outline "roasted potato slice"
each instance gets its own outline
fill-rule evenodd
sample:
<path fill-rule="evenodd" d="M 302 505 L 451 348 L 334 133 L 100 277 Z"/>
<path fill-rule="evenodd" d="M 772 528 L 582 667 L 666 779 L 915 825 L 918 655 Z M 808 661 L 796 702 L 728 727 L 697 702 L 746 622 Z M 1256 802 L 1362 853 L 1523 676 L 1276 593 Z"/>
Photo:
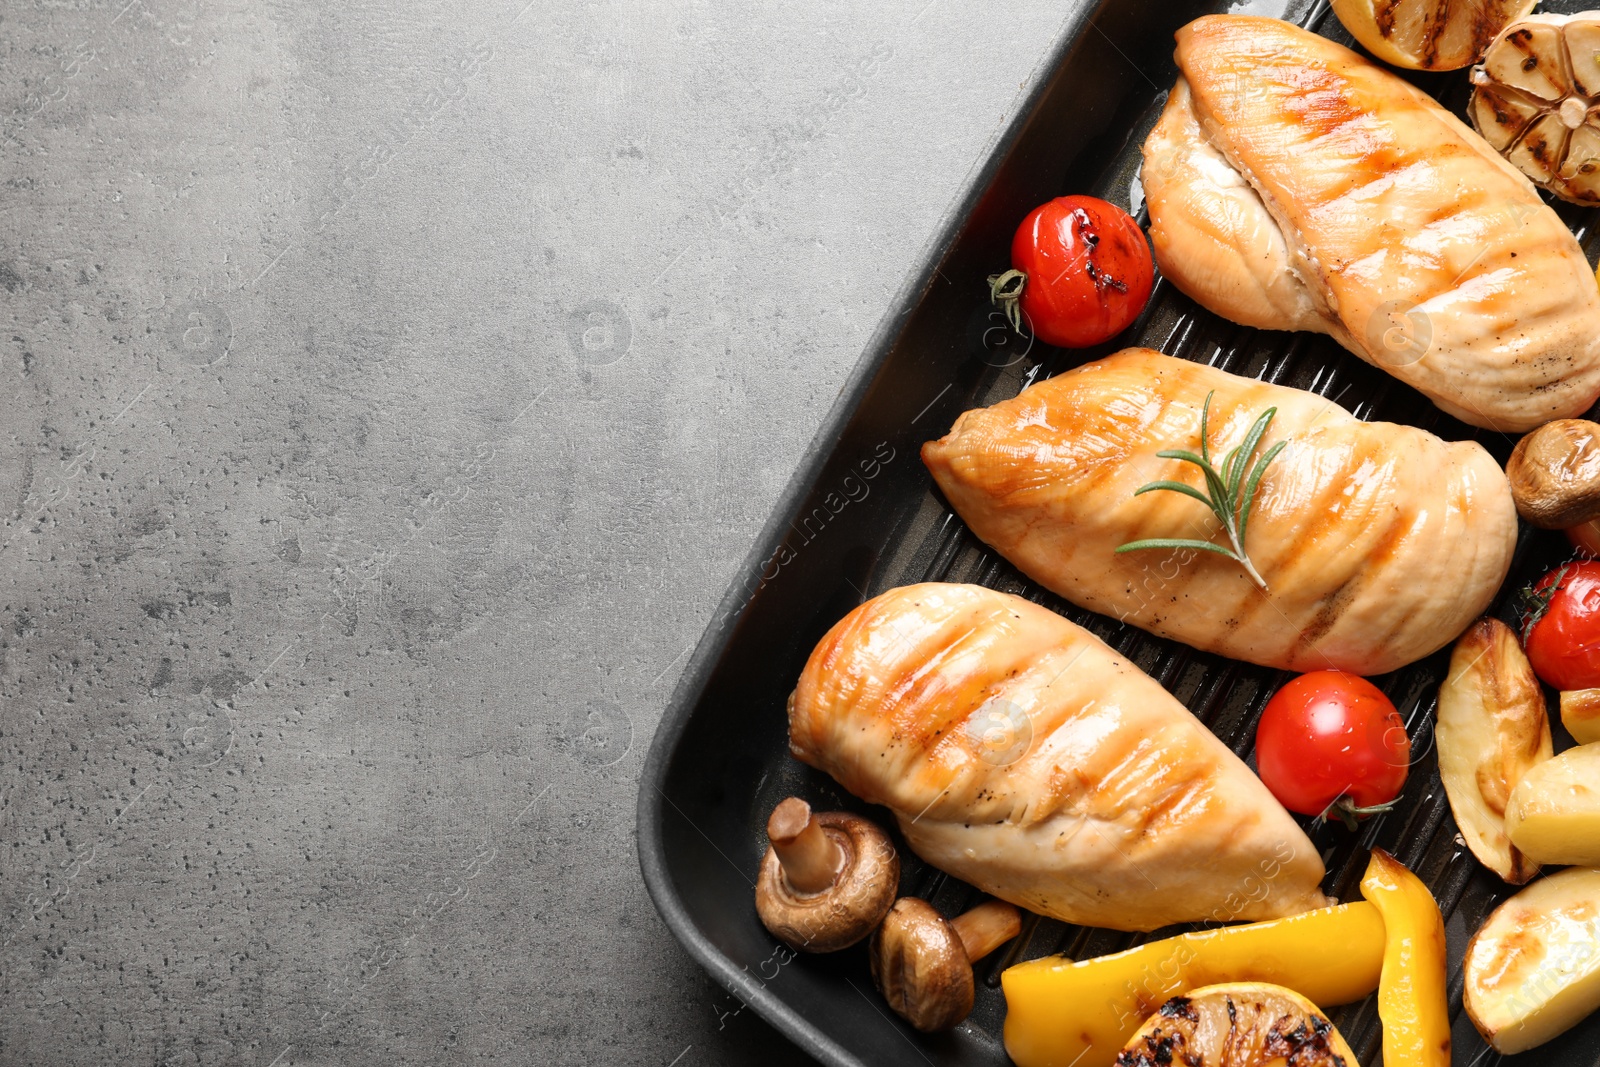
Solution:
<path fill-rule="evenodd" d="M 1551 1040 L 1600 1006 L 1600 871 L 1572 867 L 1540 880 L 1514 895 L 1494 911 L 1470 943 L 1465 956 L 1465 1009 L 1490 1046 L 1504 1054 L 1518 1053 Z"/>
<path fill-rule="evenodd" d="M 1600 745 L 1582 745 L 1562 753 L 1528 771 L 1514 789 L 1506 807 L 1506 829 L 1513 845 L 1533 862 L 1564 865 L 1600 866 Z"/>
<path fill-rule="evenodd" d="M 1600 741 L 1600 689 L 1564 690 L 1560 695 L 1560 712 L 1563 725 L 1579 744 L 1590 744 Z"/>
<path fill-rule="evenodd" d="M 1538 864 L 1528 860 L 1512 843 L 1505 829 L 1505 811 L 1511 792 L 1530 768 L 1552 757 L 1552 743 L 1542 690 L 1514 632 L 1498 619 L 1483 618 L 1459 639 L 1452 654 L 1449 672 L 1439 694 L 1436 735 L 1440 773 L 1459 829 L 1472 852 L 1481 862 L 1513 885 L 1526 883 L 1538 870 Z"/>

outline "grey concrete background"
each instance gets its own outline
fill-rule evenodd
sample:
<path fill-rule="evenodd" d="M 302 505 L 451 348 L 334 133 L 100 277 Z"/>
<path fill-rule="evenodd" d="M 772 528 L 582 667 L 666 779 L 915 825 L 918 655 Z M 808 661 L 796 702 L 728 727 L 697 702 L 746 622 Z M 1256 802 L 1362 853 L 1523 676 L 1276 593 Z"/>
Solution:
<path fill-rule="evenodd" d="M 632 813 L 643 752 L 687 654 L 886 306 L 1069 14 L 1069 0 L 752 5 L 687 0 L 396 2 L 20 0 L 0 8 L 0 277 L 2 442 L 0 483 L 0 1062 L 7 1064 L 709 1064 L 797 1061 L 800 1056 L 705 977 L 657 918 L 637 874 Z"/>

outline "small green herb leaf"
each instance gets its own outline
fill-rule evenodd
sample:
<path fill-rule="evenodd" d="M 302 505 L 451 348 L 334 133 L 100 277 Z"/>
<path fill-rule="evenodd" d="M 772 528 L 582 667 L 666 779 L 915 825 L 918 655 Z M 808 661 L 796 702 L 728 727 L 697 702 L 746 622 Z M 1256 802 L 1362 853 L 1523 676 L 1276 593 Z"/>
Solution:
<path fill-rule="evenodd" d="M 1135 496 L 1154 491 L 1170 491 L 1182 493 L 1191 497 L 1205 504 L 1210 505 L 1210 498 L 1206 495 L 1188 484 L 1174 481 L 1157 481 L 1146 485 L 1135 491 Z"/>
<path fill-rule="evenodd" d="M 1244 542 L 1248 523 L 1255 501 L 1257 490 L 1267 467 L 1287 445 L 1288 441 L 1279 441 L 1258 462 L 1246 483 L 1244 496 L 1239 511 L 1240 515 L 1238 533 L 1241 546 Z"/>
<path fill-rule="evenodd" d="M 1200 453 L 1179 449 L 1161 450 L 1156 456 L 1180 461 L 1199 467 L 1204 475 L 1207 491 L 1203 493 L 1195 487 L 1173 480 L 1151 482 L 1135 491 L 1134 496 L 1153 491 L 1177 492 L 1205 503 L 1222 525 L 1229 541 L 1227 546 L 1195 539 L 1153 538 L 1127 543 L 1115 549 L 1117 553 L 1154 549 L 1190 549 L 1207 551 L 1228 557 L 1239 563 L 1254 582 L 1265 592 L 1267 585 L 1246 554 L 1244 544 L 1250 514 L 1260 484 L 1268 466 L 1288 444 L 1281 440 L 1250 464 L 1278 409 L 1270 407 L 1257 418 L 1241 443 L 1225 455 L 1220 472 L 1213 464 L 1209 444 L 1209 411 L 1214 395 L 1213 390 L 1207 396 L 1202 409 Z"/>
<path fill-rule="evenodd" d="M 1194 539 L 1147 539 L 1123 544 L 1113 551 L 1119 554 L 1132 551 L 1151 549 L 1189 549 L 1209 551 L 1237 560 L 1237 558 L 1229 548 L 1211 542 Z"/>

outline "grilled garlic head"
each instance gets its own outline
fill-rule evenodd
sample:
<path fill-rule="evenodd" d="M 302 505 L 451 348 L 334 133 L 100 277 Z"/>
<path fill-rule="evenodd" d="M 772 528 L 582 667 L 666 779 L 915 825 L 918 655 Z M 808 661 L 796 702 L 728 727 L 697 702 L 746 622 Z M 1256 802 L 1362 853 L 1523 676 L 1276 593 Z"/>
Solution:
<path fill-rule="evenodd" d="M 1473 73 L 1474 95 L 1468 111 L 1474 125 L 1488 142 L 1539 186 L 1568 201 L 1583 204 L 1600 204 L 1600 11 L 1569 15 L 1534 14 L 1512 24 L 1496 38 Z"/>

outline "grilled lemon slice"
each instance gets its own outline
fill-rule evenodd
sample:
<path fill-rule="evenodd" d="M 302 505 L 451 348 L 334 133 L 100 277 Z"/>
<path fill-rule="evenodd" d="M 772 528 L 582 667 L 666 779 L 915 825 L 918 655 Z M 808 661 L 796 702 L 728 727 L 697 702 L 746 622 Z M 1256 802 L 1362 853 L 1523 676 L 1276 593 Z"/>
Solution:
<path fill-rule="evenodd" d="M 1332 0 L 1332 8 L 1344 26 L 1363 46 L 1381 60 L 1408 69 L 1431 70 L 1455 70 L 1475 63 L 1503 29 L 1532 10 L 1535 0 Z"/>
<path fill-rule="evenodd" d="M 1116 1060 L 1117 1067 L 1151 1067 L 1183 1064 L 1192 1067 L 1255 1067 L 1288 1062 L 1296 1067 L 1358 1067 L 1358 1062 L 1340 1034 L 1310 1001 L 1285 987 L 1263 983 L 1230 983 L 1203 987 L 1167 1001 L 1132 1037 Z"/>
<path fill-rule="evenodd" d="M 1517 21 L 1496 37 L 1472 75 L 1474 94 L 1468 113 L 1475 127 L 1489 143 L 1541 187 L 1566 200 L 1582 204 L 1600 204 L 1600 13 L 1589 12 L 1574 16 L 1537 14 Z"/>

